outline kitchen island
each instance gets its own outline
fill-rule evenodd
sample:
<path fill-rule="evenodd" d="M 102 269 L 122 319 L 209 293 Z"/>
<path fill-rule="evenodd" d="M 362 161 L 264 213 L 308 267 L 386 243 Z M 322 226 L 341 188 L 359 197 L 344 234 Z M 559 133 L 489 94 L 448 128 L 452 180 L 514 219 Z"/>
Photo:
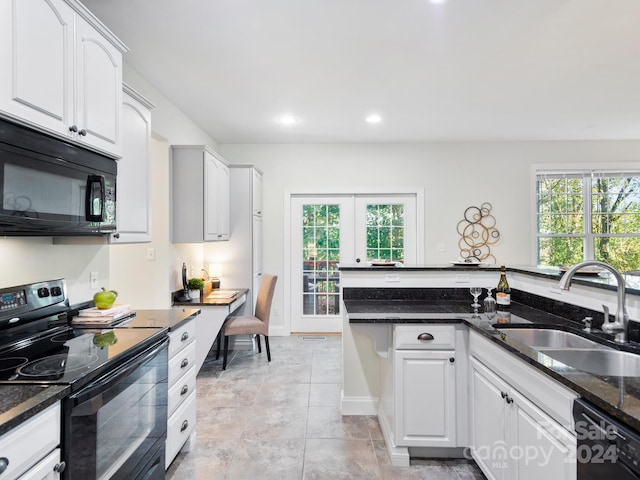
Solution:
<path fill-rule="evenodd" d="M 444 453 L 462 455 L 474 442 L 479 420 L 474 419 L 473 404 L 479 401 L 474 397 L 484 384 L 480 381 L 483 367 L 478 361 L 494 346 L 499 350 L 486 356 L 500 358 L 495 370 L 507 377 L 511 365 L 522 364 L 528 367 L 513 376 L 519 389 L 535 399 L 534 404 L 545 407 L 540 414 L 559 424 L 554 436 L 565 438 L 565 453 L 576 452 L 571 409 L 573 398 L 583 397 L 623 423 L 640 431 L 640 379 L 636 377 L 617 377 L 591 374 L 568 366 L 510 337 L 508 328 L 496 330 L 484 315 L 473 317 L 469 286 L 495 287 L 499 275 L 496 268 L 435 266 L 406 268 L 341 267 L 341 285 L 344 303 L 343 328 L 343 414 L 378 414 L 392 460 L 397 465 L 408 464 L 410 455 L 443 455 L 442 449 L 420 449 L 416 446 L 458 447 L 458 451 Z M 615 288 L 604 277 L 599 284 L 588 279 L 578 282 L 570 292 L 559 292 L 556 287 L 561 273 L 520 267 L 508 270 L 512 291 L 511 328 L 520 324 L 553 326 L 566 331 L 580 331 L 584 326 L 579 321 L 586 316 L 593 316 L 595 326 L 602 324 L 602 315 L 597 306 L 615 300 Z M 442 340 L 426 353 L 422 345 L 414 346 L 416 334 L 431 333 Z M 638 318 L 638 292 L 631 289 L 628 293 L 628 305 L 631 318 Z M 421 382 L 402 382 L 411 372 L 434 376 Z M 413 425 L 436 429 L 437 435 L 412 432 Z M 614 348 L 640 352 L 636 342 L 623 346 L 608 342 Z M 411 386 L 435 380 L 446 385 L 441 387 L 432 383 L 422 389 Z M 439 415 L 422 414 L 430 409 L 441 408 Z M 401 395 L 425 394 L 420 401 Z M 505 387 L 501 393 L 513 402 L 513 397 Z M 528 384 L 520 379 L 529 375 L 536 380 Z M 449 417 L 451 421 L 439 424 L 439 417 Z M 545 397 L 547 392 L 555 392 L 557 398 Z M 419 418 L 406 418 L 410 413 Z M 409 346 L 401 345 L 407 338 Z"/>

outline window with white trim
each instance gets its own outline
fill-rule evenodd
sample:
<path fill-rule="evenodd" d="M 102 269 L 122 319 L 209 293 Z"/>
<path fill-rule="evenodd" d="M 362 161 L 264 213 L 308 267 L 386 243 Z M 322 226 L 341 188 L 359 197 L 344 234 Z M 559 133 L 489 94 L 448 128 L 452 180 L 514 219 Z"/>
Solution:
<path fill-rule="evenodd" d="M 609 263 L 622 271 L 640 269 L 640 172 L 603 171 L 589 170 L 590 171 L 537 172 L 536 185 L 537 220 L 537 257 L 539 265 L 571 265 L 583 260 L 594 259 Z"/>

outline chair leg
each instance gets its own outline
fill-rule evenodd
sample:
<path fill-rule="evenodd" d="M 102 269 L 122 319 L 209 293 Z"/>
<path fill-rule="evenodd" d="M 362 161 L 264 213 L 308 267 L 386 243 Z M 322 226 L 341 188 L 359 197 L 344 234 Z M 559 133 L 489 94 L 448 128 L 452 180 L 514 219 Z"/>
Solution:
<path fill-rule="evenodd" d="M 220 350 L 222 338 L 222 329 L 223 331 L 222 327 L 218 333 L 216 340 L 217 345 L 216 350 L 216 360 L 218 360 L 220 355 Z"/>
<path fill-rule="evenodd" d="M 265 335 L 265 342 L 267 354 L 268 362 L 272 361 L 271 360 L 270 350 L 269 343 L 269 337 Z"/>
<path fill-rule="evenodd" d="M 258 333 L 256 336 L 258 351 L 258 353 L 261 353 L 261 341 L 260 336 Z"/>
<path fill-rule="evenodd" d="M 222 369 L 225 370 L 226 370 L 227 361 L 228 345 L 228 339 L 229 337 L 225 335 L 224 338 L 224 344 L 223 361 L 223 365 Z"/>

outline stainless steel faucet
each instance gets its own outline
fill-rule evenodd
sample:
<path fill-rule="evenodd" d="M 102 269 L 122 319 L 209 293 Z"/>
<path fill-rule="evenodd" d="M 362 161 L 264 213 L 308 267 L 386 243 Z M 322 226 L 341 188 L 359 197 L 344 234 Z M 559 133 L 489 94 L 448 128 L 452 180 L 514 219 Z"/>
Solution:
<path fill-rule="evenodd" d="M 618 303 L 614 322 L 609 321 L 608 315 L 605 315 L 605 321 L 602 326 L 602 330 L 609 333 L 615 333 L 615 341 L 625 344 L 628 340 L 628 333 L 629 319 L 626 307 L 626 296 L 625 281 L 622 274 L 610 264 L 595 260 L 588 260 L 577 264 L 568 269 L 560 280 L 558 287 L 563 290 L 569 290 L 573 276 L 575 275 L 577 271 L 587 266 L 598 266 L 611 272 L 617 280 L 617 289 Z"/>

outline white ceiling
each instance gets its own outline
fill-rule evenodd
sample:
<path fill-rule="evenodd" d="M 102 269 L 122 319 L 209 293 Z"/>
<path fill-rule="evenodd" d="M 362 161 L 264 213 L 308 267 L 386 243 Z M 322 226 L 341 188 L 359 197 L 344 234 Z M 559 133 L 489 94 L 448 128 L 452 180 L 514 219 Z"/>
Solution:
<path fill-rule="evenodd" d="M 131 49 L 124 60 L 220 143 L 345 143 L 504 140 L 640 139 L 640 0 L 452 0 L 437 6 L 426 0 L 83 0 L 84 4 Z M 274 120 L 286 112 L 299 117 L 299 124 L 285 128 Z M 384 118 L 376 125 L 367 124 L 363 119 L 374 111 Z"/>

